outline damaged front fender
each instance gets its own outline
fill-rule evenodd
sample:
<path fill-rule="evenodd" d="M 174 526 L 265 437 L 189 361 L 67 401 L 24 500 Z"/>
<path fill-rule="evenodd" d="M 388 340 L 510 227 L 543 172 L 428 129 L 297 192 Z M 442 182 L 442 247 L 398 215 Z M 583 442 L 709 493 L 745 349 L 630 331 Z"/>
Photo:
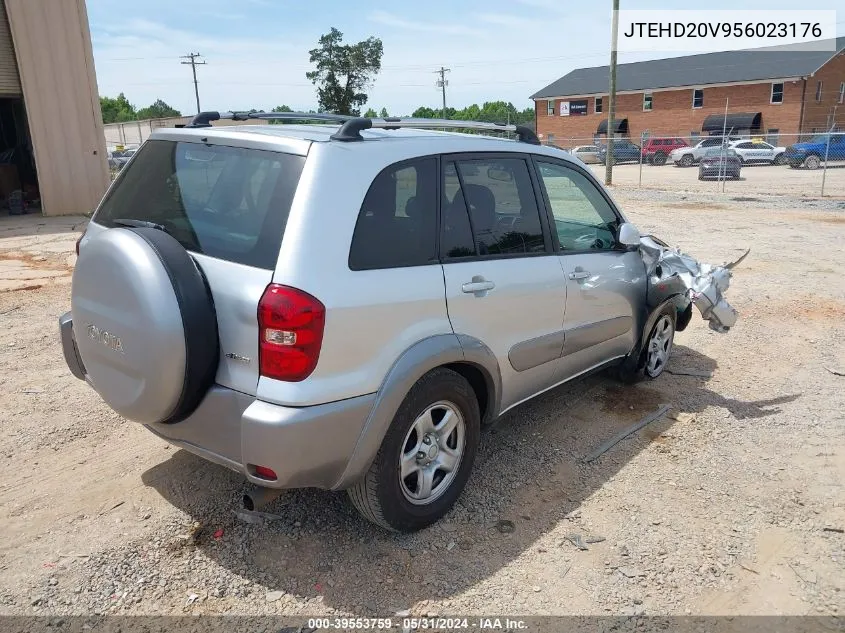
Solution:
<path fill-rule="evenodd" d="M 732 275 L 732 269 L 748 255 L 750 248 L 734 262 L 720 266 L 715 266 L 698 262 L 695 258 L 669 246 L 653 236 L 641 236 L 639 250 L 645 264 L 648 277 L 647 304 L 650 310 L 674 297 L 694 304 L 713 330 L 722 333 L 726 332 L 735 325 L 739 314 L 724 298 L 723 293 L 728 289 Z"/>

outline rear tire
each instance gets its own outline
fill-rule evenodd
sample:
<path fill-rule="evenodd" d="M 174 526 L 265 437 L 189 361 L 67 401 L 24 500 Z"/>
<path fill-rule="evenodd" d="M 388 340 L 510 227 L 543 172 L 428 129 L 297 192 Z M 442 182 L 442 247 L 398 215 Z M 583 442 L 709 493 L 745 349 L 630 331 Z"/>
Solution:
<path fill-rule="evenodd" d="M 428 526 L 437 521 L 449 511 L 463 490 L 471 472 L 480 437 L 480 411 L 475 392 L 467 380 L 455 372 L 444 368 L 437 368 L 422 377 L 409 392 L 399 408 L 367 473 L 347 492 L 353 505 L 368 520 L 388 530 L 399 532 L 412 532 Z"/>

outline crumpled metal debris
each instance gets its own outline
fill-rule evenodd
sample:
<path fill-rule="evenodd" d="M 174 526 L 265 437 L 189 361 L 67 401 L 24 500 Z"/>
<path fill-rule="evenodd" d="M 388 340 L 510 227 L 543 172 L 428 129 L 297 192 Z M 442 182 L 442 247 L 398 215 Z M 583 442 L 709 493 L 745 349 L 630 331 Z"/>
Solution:
<path fill-rule="evenodd" d="M 729 286 L 733 268 L 746 258 L 750 249 L 735 261 L 721 266 L 716 266 L 699 262 L 694 258 L 652 236 L 641 236 L 640 253 L 646 265 L 650 285 L 664 285 L 671 280 L 680 281 L 685 289 L 688 298 L 699 310 L 711 329 L 721 333 L 727 332 L 737 321 L 738 313 L 725 299 L 723 295 Z"/>

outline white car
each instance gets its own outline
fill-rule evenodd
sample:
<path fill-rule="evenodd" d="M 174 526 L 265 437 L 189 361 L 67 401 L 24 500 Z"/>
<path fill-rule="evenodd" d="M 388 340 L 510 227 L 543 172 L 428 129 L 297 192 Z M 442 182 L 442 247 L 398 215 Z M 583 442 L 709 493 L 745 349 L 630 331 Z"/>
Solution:
<path fill-rule="evenodd" d="M 668 157 L 667 162 L 683 167 L 689 167 L 700 162 L 705 155 L 708 149 L 714 147 L 719 147 L 723 141 L 721 136 L 715 136 L 702 139 L 696 145 L 687 147 L 680 147 L 671 151 Z M 742 140 L 735 136 L 728 136 L 728 142 Z"/>
<path fill-rule="evenodd" d="M 594 145 L 587 145 L 585 146 L 578 146 L 570 150 L 570 154 L 580 159 L 584 164 L 596 164 L 600 162 L 599 157 L 599 148 Z"/>
<path fill-rule="evenodd" d="M 729 148 L 734 149 L 741 159 L 745 164 L 756 163 L 767 163 L 777 165 L 781 165 L 786 162 L 785 147 L 776 147 L 762 141 L 741 140 L 729 143 Z"/>

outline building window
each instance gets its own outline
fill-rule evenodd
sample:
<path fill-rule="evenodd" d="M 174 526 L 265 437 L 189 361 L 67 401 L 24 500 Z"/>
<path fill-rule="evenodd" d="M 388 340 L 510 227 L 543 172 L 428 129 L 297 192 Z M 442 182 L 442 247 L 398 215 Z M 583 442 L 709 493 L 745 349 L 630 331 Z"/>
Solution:
<path fill-rule="evenodd" d="M 691 131 L 690 134 L 690 143 L 691 145 L 695 145 L 698 141 L 701 135 L 699 131 Z"/>
<path fill-rule="evenodd" d="M 779 136 L 779 129 L 767 129 L 766 142 L 773 146 L 778 146 Z"/>
<path fill-rule="evenodd" d="M 783 103 L 784 83 L 772 83 L 771 88 L 771 96 L 770 103 L 775 104 Z"/>
<path fill-rule="evenodd" d="M 595 97 L 594 112 L 598 114 L 603 112 L 603 97 Z M 845 83 L 843 83 L 843 88 L 845 88 Z M 840 97 L 840 103 L 841 101 L 841 95 Z"/>
<path fill-rule="evenodd" d="M 552 100 L 548 100 L 547 103 L 547 115 L 550 116 L 554 116 L 555 112 L 555 102 Z"/>
<path fill-rule="evenodd" d="M 840 84 L 838 103 L 841 104 L 845 103 L 845 81 Z"/>
<path fill-rule="evenodd" d="M 692 108 L 699 108 L 703 107 L 704 96 L 703 93 L 703 89 L 694 89 L 693 91 Z"/>
<path fill-rule="evenodd" d="M 554 146 L 554 141 L 555 139 L 554 134 L 548 134 L 547 137 L 547 144 L 550 146 Z"/>
<path fill-rule="evenodd" d="M 652 111 L 652 93 L 646 92 L 643 96 L 643 111 Z"/>
<path fill-rule="evenodd" d="M 815 98 L 816 102 L 821 102 L 822 98 L 823 88 L 823 82 L 818 80 L 817 84 Z"/>

